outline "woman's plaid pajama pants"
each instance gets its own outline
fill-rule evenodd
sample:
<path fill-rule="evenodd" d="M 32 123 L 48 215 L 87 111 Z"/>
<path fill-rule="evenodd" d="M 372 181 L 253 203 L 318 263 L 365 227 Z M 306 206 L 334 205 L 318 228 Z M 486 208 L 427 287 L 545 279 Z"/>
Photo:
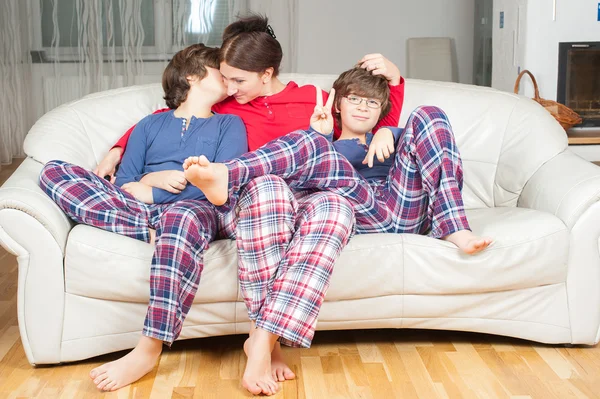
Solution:
<path fill-rule="evenodd" d="M 239 263 L 238 271 L 241 289 L 250 319 L 255 321 L 257 327 L 280 336 L 283 344 L 299 347 L 310 347 L 316 326 L 318 314 L 328 288 L 333 267 L 342 250 L 350 238 L 354 224 L 353 208 L 347 200 L 331 192 L 292 191 L 282 179 L 276 176 L 266 175 L 252 180 L 243 189 L 234 211 L 220 215 L 221 234 L 236 239 Z"/>

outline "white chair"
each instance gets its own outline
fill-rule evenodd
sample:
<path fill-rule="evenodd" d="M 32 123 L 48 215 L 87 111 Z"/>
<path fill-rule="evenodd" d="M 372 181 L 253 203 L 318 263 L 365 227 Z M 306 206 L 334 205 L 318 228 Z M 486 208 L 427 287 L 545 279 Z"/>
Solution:
<path fill-rule="evenodd" d="M 411 38 L 407 39 L 407 77 L 410 78 L 439 81 L 458 82 L 458 75 L 453 60 L 452 39 L 445 37 L 438 38 Z"/>

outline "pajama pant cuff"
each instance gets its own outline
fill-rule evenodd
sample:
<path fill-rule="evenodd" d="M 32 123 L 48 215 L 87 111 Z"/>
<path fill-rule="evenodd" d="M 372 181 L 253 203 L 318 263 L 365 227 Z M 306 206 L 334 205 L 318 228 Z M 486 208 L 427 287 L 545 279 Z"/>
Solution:
<path fill-rule="evenodd" d="M 169 347 L 171 347 L 172 343 L 174 342 L 176 338 L 173 333 L 169 332 L 164 332 L 152 331 L 146 327 L 143 328 L 142 334 L 147 337 L 163 341 L 163 343 Z"/>
<path fill-rule="evenodd" d="M 224 164 L 228 167 L 228 200 L 222 205 L 214 207 L 219 213 L 224 214 L 228 213 L 236 207 L 240 193 L 241 188 L 240 181 L 240 177 L 241 171 L 238 165 L 235 161 L 230 161 Z"/>
<path fill-rule="evenodd" d="M 465 230 L 471 230 L 465 214 L 464 214 L 459 217 L 453 218 L 449 218 L 445 220 L 440 222 L 439 226 L 434 230 L 431 231 L 428 235 L 433 238 L 441 238 L 454 233 L 458 231 Z"/>
<path fill-rule="evenodd" d="M 269 321 L 261 320 L 256 320 L 256 327 L 276 335 L 280 337 L 279 342 L 287 346 L 299 348 L 310 348 L 312 340 L 312 337 L 300 336 L 289 329 L 285 329 L 275 323 Z"/>

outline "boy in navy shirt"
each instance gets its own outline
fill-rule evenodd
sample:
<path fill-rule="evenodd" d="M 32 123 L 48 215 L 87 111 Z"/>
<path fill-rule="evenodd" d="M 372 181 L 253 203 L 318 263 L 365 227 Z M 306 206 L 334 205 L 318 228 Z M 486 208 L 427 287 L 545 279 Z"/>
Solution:
<path fill-rule="evenodd" d="M 142 336 L 136 347 L 126 356 L 92 370 L 89 375 L 100 390 L 113 391 L 134 382 L 153 369 L 161 353 L 163 344 L 170 345 L 179 336 L 183 323 L 195 296 L 203 267 L 203 252 L 217 235 L 217 221 L 214 206 L 208 202 L 198 188 L 187 184 L 182 167 L 183 162 L 188 156 L 201 154 L 213 162 L 223 162 L 247 151 L 247 139 L 244 124 L 238 116 L 213 114 L 210 107 L 226 98 L 226 90 L 219 71 L 218 49 L 198 44 L 187 47 L 176 54 L 165 69 L 162 82 L 167 106 L 172 110 L 159 114 L 149 115 L 138 124 L 133 132 L 116 177 L 116 185 L 111 183 L 80 167 L 60 161 L 50 161 L 41 172 L 40 185 L 45 191 L 73 220 L 144 241 L 155 244 L 150 276 L 150 299 Z"/>
<path fill-rule="evenodd" d="M 462 197 L 462 164 L 447 115 L 438 107 L 422 106 L 411 112 L 404 130 L 396 127 L 382 128 L 374 135 L 369 132 L 389 110 L 389 88 L 384 78 L 357 67 L 341 74 L 334 84 L 326 105 L 322 107 L 322 97 L 317 94 L 317 105 L 308 131 L 296 131 L 269 143 L 257 150 L 223 164 L 211 163 L 204 157 L 193 157 L 185 161 L 184 167 L 187 180 L 201 189 L 212 203 L 227 211 L 233 205 L 241 187 L 254 177 L 269 174 L 281 176 L 293 188 L 329 190 L 348 198 L 354 206 L 357 233 L 409 233 L 422 234 L 450 241 L 466 254 L 474 254 L 483 250 L 492 242 L 490 238 L 477 236 L 471 232 L 464 209 Z M 340 138 L 331 145 L 333 124 L 332 105 L 342 132 Z"/>

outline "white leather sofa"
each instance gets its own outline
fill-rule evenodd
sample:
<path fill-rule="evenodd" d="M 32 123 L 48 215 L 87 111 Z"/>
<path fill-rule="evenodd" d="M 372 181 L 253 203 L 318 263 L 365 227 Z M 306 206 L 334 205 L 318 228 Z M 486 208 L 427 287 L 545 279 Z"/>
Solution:
<path fill-rule="evenodd" d="M 464 162 L 465 178 L 464 197 L 474 232 L 495 238 L 493 245 L 477 256 L 462 255 L 452 244 L 418 235 L 370 235 L 354 237 L 338 261 L 318 324 L 320 330 L 372 328 L 417 328 L 474 331 L 516 337 L 547 343 L 596 344 L 599 339 L 600 313 L 600 168 L 569 152 L 565 132 L 543 108 L 526 98 L 486 88 L 447 83 L 407 80 L 402 124 L 416 105 L 438 105 L 448 112 Z M 147 114 L 164 105 L 159 84 L 101 92 L 60 107 L 43 116 L 31 130 L 24 145 L 28 157 L 0 190 L 0 243 L 19 258 L 18 315 L 21 337 L 29 362 L 39 364 L 73 361 L 135 346 L 142 328 L 149 294 L 149 269 L 152 245 L 83 225 L 74 225 L 38 187 L 38 176 L 44 162 L 59 158 L 92 169 L 125 130 Z M 205 255 L 206 265 L 195 302 L 186 321 L 180 339 L 246 333 L 249 325 L 236 278 L 236 252 L 234 242 L 226 240 L 214 243 Z M 320 75 L 287 75 L 301 84 L 316 83 L 327 90 L 336 76 Z"/>

